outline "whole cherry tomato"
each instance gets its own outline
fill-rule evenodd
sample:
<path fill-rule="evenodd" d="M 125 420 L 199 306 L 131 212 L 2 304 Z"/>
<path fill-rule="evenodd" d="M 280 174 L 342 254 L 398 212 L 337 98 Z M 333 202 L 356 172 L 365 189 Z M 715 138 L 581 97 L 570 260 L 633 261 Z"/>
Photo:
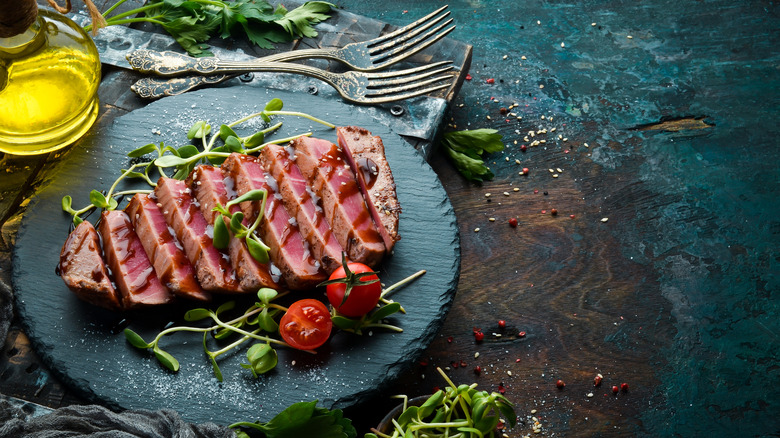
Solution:
<path fill-rule="evenodd" d="M 332 330 L 332 323 L 330 314 L 325 304 L 315 299 L 303 299 L 293 303 L 282 317 L 280 321 L 279 332 L 284 341 L 294 348 L 302 350 L 310 350 L 318 348 L 328 340 Z"/>
<path fill-rule="evenodd" d="M 346 270 L 344 264 L 333 272 L 326 283 L 326 291 L 329 302 L 341 315 L 354 318 L 365 315 L 376 307 L 382 292 L 382 287 L 375 272 L 364 263 L 346 263 Z"/>

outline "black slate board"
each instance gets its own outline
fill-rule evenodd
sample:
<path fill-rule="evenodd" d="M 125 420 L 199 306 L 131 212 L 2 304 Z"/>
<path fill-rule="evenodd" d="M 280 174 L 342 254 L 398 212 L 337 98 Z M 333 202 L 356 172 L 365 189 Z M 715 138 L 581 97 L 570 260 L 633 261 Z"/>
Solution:
<path fill-rule="evenodd" d="M 235 421 L 266 420 L 292 403 L 317 399 L 325 407 L 345 408 L 365 400 L 410 367 L 435 336 L 454 298 L 460 266 L 459 236 L 451 204 L 435 173 L 414 148 L 359 108 L 310 95 L 248 87 L 235 87 L 200 91 L 160 100 L 116 120 L 111 127 L 93 133 L 70 150 L 30 203 L 19 230 L 13 257 L 13 278 L 18 314 L 36 351 L 54 374 L 88 399 L 114 408 L 175 409 L 189 421 L 228 424 Z M 373 336 L 360 337 L 339 332 L 315 355 L 279 348 L 279 367 L 257 380 L 239 366 L 245 352 L 223 357 L 220 363 L 226 380 L 218 383 L 200 346 L 200 335 L 180 333 L 164 341 L 164 348 L 178 358 L 182 365 L 178 374 L 163 370 L 151 355 L 131 347 L 120 332 L 124 321 L 130 321 L 130 327 L 149 339 L 186 309 L 176 307 L 134 315 L 117 314 L 83 303 L 70 293 L 55 272 L 61 245 L 67 236 L 70 218 L 59 209 L 62 196 L 70 194 L 76 206 L 86 205 L 90 189 L 107 189 L 128 162 L 125 153 L 149 142 L 185 145 L 187 131 L 194 121 L 206 118 L 214 128 L 260 110 L 274 96 L 283 99 L 286 110 L 303 111 L 339 125 L 361 125 L 384 139 L 389 161 L 394 172 L 403 211 L 400 224 L 402 238 L 391 257 L 382 265 L 380 277 L 388 285 L 424 268 L 428 273 L 392 296 L 406 307 L 408 313 L 393 320 L 405 330 L 400 334 L 374 331 Z M 315 136 L 335 141 L 335 132 L 305 119 L 285 116 L 279 138 L 309 131 Z M 235 129 L 243 135 L 260 128 L 259 118 L 249 130 Z"/>

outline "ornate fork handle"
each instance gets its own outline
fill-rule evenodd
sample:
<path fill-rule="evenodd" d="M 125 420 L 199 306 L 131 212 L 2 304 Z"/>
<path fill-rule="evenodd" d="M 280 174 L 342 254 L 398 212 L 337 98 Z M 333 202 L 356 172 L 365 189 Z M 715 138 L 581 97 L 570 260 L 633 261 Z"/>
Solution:
<path fill-rule="evenodd" d="M 258 71 L 257 66 L 269 62 L 278 62 L 315 57 L 332 57 L 333 51 L 325 49 L 307 49 L 271 55 L 251 61 L 241 62 L 224 61 L 214 57 L 196 58 L 170 51 L 159 52 L 143 49 L 139 49 L 127 55 L 127 59 L 132 68 L 143 73 L 150 73 L 162 76 L 173 76 L 187 74 L 212 75 L 218 73 L 239 73 L 249 71 Z"/>
<path fill-rule="evenodd" d="M 274 72 L 300 74 L 316 78 L 330 84 L 344 97 L 357 98 L 361 97 L 365 88 L 367 80 L 364 76 L 356 72 L 335 73 L 304 65 L 269 61 L 251 63 L 251 71 L 266 72 Z M 140 96 L 146 98 L 155 98 L 180 94 L 199 86 L 215 84 L 234 77 L 243 72 L 250 71 L 244 67 L 238 70 L 232 70 L 232 74 L 218 74 L 205 76 L 189 76 L 178 78 L 166 79 L 150 77 L 141 79 L 130 88 Z"/>

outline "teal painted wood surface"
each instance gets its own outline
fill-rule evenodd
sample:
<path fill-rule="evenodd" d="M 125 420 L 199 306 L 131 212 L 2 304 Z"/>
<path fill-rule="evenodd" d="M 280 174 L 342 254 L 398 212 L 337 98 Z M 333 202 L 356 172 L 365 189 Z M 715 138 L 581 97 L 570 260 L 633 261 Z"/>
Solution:
<path fill-rule="evenodd" d="M 475 379 L 495 385 L 501 381 L 526 418 L 531 409 L 538 409 L 546 432 L 572 436 L 773 436 L 780 431 L 780 398 L 773 392 L 780 382 L 778 363 L 778 292 L 780 288 L 780 157 L 777 149 L 779 96 L 778 3 L 710 1 L 579 1 L 449 1 L 458 28 L 452 37 L 474 44 L 471 73 L 452 109 L 452 123 L 457 129 L 496 128 L 503 134 L 507 149 L 490 157 L 497 178 L 480 188 L 457 181 L 445 160 L 435 164 L 453 200 L 463 235 L 464 268 L 455 307 L 434 350 L 448 351 L 447 336 L 468 343 L 461 318 L 495 331 L 495 319 L 503 317 L 517 329 L 535 333 L 536 338 L 496 338 L 490 346 L 472 346 L 483 357 L 491 352 L 498 377 Z M 340 5 L 400 25 L 409 15 L 444 2 L 402 2 L 390 8 L 383 1 L 340 1 Z M 472 365 L 492 362 L 476 360 L 462 346 L 451 359 L 469 362 L 468 370 L 452 369 L 462 381 L 474 379 Z M 521 219 L 514 236 L 504 230 L 508 216 Z M 626 380 L 631 390 L 613 397 L 609 388 Z M 513 366 L 518 341 L 527 344 L 517 366 Z M 603 387 L 594 388 L 591 380 L 599 372 L 605 376 Z M 565 391 L 557 391 L 552 384 L 559 378 L 567 382 Z M 528 178 L 517 175 L 522 166 L 531 169 Z M 492 193 L 492 205 L 485 202 L 484 193 Z M 500 111 L 516 103 L 507 116 Z"/>

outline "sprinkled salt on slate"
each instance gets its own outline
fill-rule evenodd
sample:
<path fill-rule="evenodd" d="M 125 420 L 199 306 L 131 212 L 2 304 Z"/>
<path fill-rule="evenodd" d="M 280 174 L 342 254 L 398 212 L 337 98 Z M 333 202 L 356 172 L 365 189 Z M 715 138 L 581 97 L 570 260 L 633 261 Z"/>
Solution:
<path fill-rule="evenodd" d="M 437 333 L 452 302 L 460 266 L 459 237 L 452 206 L 434 172 L 412 146 L 371 117 L 372 111 L 315 96 L 247 87 L 209 89 L 160 100 L 116 120 L 111 127 L 92 133 L 68 151 L 31 201 L 18 234 L 13 262 L 13 276 L 17 310 L 35 351 L 58 378 L 86 398 L 113 408 L 176 409 L 187 421 L 227 424 L 237 421 L 266 420 L 294 402 L 318 399 L 323 407 L 345 408 L 367 400 L 412 366 Z M 245 360 L 245 349 L 219 359 L 225 382 L 218 383 L 203 352 L 199 333 L 178 333 L 163 340 L 160 346 L 177 358 L 182 365 L 178 374 L 162 369 L 151 353 L 132 348 L 122 336 L 123 319 L 131 320 L 129 327 L 150 341 L 170 320 L 170 315 L 184 315 L 185 305 L 126 316 L 81 303 L 54 273 L 61 246 L 68 234 L 70 218 L 59 210 L 63 195 L 72 195 L 75 206 L 87 205 L 90 189 L 106 190 L 128 163 L 127 152 L 148 143 L 187 144 L 186 133 L 194 122 L 206 119 L 216 131 L 221 123 L 228 123 L 261 110 L 269 99 L 277 97 L 284 101 L 285 110 L 301 111 L 342 126 L 358 124 L 383 138 L 389 162 L 393 170 L 403 211 L 400 223 L 401 240 L 379 271 L 384 284 L 394 283 L 424 268 L 428 272 L 410 285 L 395 292 L 392 298 L 402 303 L 409 313 L 389 318 L 406 331 L 401 334 L 375 331 L 372 337 L 338 333 L 315 355 L 280 348 L 278 368 L 256 380 L 239 365 Z M 285 123 L 276 138 L 312 131 L 314 136 L 336 141 L 335 132 L 305 119 L 284 116 L 276 119 Z M 235 128 L 240 135 L 251 134 L 264 125 L 257 118 L 249 129 Z M 116 189 L 145 188 L 130 180 Z"/>

